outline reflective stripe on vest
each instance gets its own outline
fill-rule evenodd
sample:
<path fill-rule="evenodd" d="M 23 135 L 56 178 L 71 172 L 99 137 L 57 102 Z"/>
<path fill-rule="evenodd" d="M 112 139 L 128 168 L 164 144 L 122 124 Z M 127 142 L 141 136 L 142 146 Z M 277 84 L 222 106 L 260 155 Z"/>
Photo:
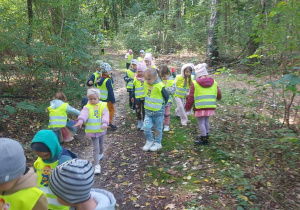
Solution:
<path fill-rule="evenodd" d="M 66 126 L 67 122 L 67 114 L 66 110 L 68 105 L 68 103 L 63 103 L 63 104 L 58 107 L 59 108 L 53 109 L 52 110 L 51 106 L 48 107 L 49 115 L 49 121 L 48 128 L 62 128 Z"/>
<path fill-rule="evenodd" d="M 194 80 L 194 85 L 195 89 L 194 94 L 194 101 L 196 109 L 209 108 L 216 108 L 217 89 L 217 82 L 215 81 L 213 85 L 210 87 L 204 88 L 201 86 L 195 81 Z"/>
<path fill-rule="evenodd" d="M 135 75 L 134 71 L 133 73 L 129 68 L 127 71 L 127 75 L 129 78 L 133 78 Z M 132 80 L 128 82 L 126 86 L 127 89 L 133 89 L 133 80 Z"/>
<path fill-rule="evenodd" d="M 94 86 L 97 86 L 96 83 L 97 80 L 100 75 L 100 73 L 95 72 L 94 75 L 95 76 L 94 81 Z"/>
<path fill-rule="evenodd" d="M 108 97 L 108 91 L 106 87 L 106 82 L 107 82 L 109 78 L 106 78 L 101 85 L 102 86 L 98 86 L 98 87 L 100 90 L 100 100 L 106 100 Z"/>
<path fill-rule="evenodd" d="M 53 193 L 49 187 L 49 184 L 50 176 L 53 171 L 57 166 L 58 164 L 58 160 L 53 163 L 45 163 L 39 156 L 38 158 L 34 163 L 34 167 L 36 171 L 38 179 L 37 180 L 37 184 L 40 189 L 44 192 L 47 197 L 48 203 L 48 209 L 61 209 L 66 210 L 70 208 L 62 205 L 57 202 L 57 196 Z"/>
<path fill-rule="evenodd" d="M 89 117 L 86 123 L 85 124 L 85 132 L 88 133 L 96 133 L 105 131 L 101 129 L 102 123 L 102 113 L 107 104 L 106 102 L 101 102 L 95 105 L 92 105 L 88 103 L 85 107 L 87 107 L 89 110 Z"/>
<path fill-rule="evenodd" d="M 130 63 L 131 63 L 131 62 L 133 58 L 133 54 L 130 55 L 129 53 L 127 56 L 127 61 L 125 62 Z"/>
<path fill-rule="evenodd" d="M 153 111 L 159 111 L 162 107 L 164 101 L 163 98 L 161 91 L 164 86 L 163 82 L 160 82 L 156 84 L 153 84 L 153 86 L 149 86 L 146 82 L 144 85 L 144 90 L 146 94 L 145 101 L 145 106 L 144 104 L 145 109 L 147 109 Z"/>
<path fill-rule="evenodd" d="M 28 188 L 22 189 L 12 194 L 6 195 L 1 195 L 0 193 L 0 202 L 5 202 L 1 204 L 0 205 L 0 209 L 19 210 L 31 210 L 36 204 L 39 199 L 43 193 L 41 190 L 36 187 L 32 187 Z M 6 206 L 7 208 L 4 207 Z"/>
<path fill-rule="evenodd" d="M 164 85 L 165 83 L 166 88 L 171 87 L 173 86 L 175 81 L 173 80 L 163 80 Z M 168 102 L 171 102 L 174 94 L 169 94 L 169 97 Z"/>
<path fill-rule="evenodd" d="M 188 85 L 187 83 L 185 88 L 184 85 L 184 79 L 181 75 L 177 75 L 176 78 L 176 91 L 174 95 L 176 97 L 185 98 L 187 94 L 190 87 L 189 83 Z"/>
<path fill-rule="evenodd" d="M 136 78 L 135 77 L 133 82 L 135 87 L 135 98 L 141 98 L 145 97 L 144 86 L 144 81 L 141 82 L 141 81 Z"/>

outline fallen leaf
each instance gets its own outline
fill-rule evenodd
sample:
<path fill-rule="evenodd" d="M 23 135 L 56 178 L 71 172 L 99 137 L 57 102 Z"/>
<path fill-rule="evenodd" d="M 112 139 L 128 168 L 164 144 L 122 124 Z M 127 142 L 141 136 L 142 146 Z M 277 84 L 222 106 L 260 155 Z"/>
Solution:
<path fill-rule="evenodd" d="M 130 201 L 131 200 L 135 202 L 137 199 L 136 197 L 130 197 Z"/>
<path fill-rule="evenodd" d="M 153 185 L 158 186 L 158 183 L 156 178 L 153 183 Z"/>
<path fill-rule="evenodd" d="M 168 204 L 167 207 L 166 205 L 164 209 L 174 209 L 175 208 L 175 204 Z"/>
<path fill-rule="evenodd" d="M 248 201 L 248 198 L 246 196 L 240 195 L 238 197 L 246 201 Z"/>
<path fill-rule="evenodd" d="M 198 180 L 197 180 L 192 183 L 196 184 L 200 184 L 202 182 Z"/>

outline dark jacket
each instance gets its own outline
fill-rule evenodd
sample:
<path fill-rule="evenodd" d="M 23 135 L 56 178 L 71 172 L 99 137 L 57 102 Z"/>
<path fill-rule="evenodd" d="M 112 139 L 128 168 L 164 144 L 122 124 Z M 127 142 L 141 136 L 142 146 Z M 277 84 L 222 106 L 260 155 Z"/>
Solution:
<path fill-rule="evenodd" d="M 194 84 L 193 82 L 191 85 L 189 94 L 186 102 L 185 107 L 186 110 L 190 110 L 192 107 L 194 103 L 194 93 L 195 89 Z M 198 84 L 204 88 L 211 87 L 214 83 L 214 79 L 210 77 L 206 77 L 208 78 L 197 78 L 196 81 Z M 223 97 L 222 96 L 221 92 L 218 86 L 217 88 L 217 92 L 218 90 L 217 96 L 217 100 L 219 100 Z M 201 110 L 213 110 L 216 108 L 210 108 L 196 109 L 194 105 L 193 109 L 194 111 Z"/>
<path fill-rule="evenodd" d="M 106 83 L 106 87 L 108 92 L 108 96 L 106 100 L 102 100 L 100 101 L 106 102 L 110 102 L 115 103 L 115 99 L 112 85 L 112 81 L 109 75 L 108 74 L 104 74 L 103 72 L 102 77 L 98 83 L 96 84 L 100 86 L 101 86 L 106 78 L 109 78 Z"/>

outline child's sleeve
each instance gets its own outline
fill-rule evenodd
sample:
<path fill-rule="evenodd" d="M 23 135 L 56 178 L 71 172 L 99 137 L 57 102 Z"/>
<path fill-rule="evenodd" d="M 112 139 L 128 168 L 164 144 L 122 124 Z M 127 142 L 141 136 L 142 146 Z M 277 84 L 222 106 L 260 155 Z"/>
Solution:
<path fill-rule="evenodd" d="M 113 102 L 111 103 L 115 103 L 115 99 L 113 90 L 111 82 L 111 80 L 109 80 L 106 82 L 106 86 L 108 93 L 108 101 Z"/>
<path fill-rule="evenodd" d="M 80 115 L 80 111 L 76 109 L 69 105 L 67 107 L 67 111 L 66 109 L 67 112 L 75 115 L 78 116 Z"/>
<path fill-rule="evenodd" d="M 221 100 L 222 96 L 221 92 L 218 86 L 217 87 L 217 92 L 218 90 L 217 95 L 217 100 Z"/>
<path fill-rule="evenodd" d="M 85 123 L 87 121 L 89 114 L 89 109 L 86 107 L 84 107 L 81 111 L 79 116 L 78 117 L 78 121 L 81 125 Z"/>
<path fill-rule="evenodd" d="M 192 82 L 190 89 L 188 97 L 186 102 L 185 107 L 186 110 L 190 110 L 192 106 L 194 103 L 194 93 L 195 87 L 194 89 L 194 85 Z"/>
<path fill-rule="evenodd" d="M 174 94 L 176 92 L 176 88 L 175 83 L 170 87 L 168 87 L 166 88 L 169 94 L 170 95 Z"/>
<path fill-rule="evenodd" d="M 101 117 L 102 123 L 101 121 L 102 126 L 106 126 L 107 127 L 109 123 L 109 113 L 106 107 L 105 107 L 102 112 L 102 119 Z"/>
<path fill-rule="evenodd" d="M 88 85 L 86 86 L 90 86 L 89 87 L 94 85 L 93 83 L 92 85 L 88 83 L 90 82 L 91 80 L 94 84 L 95 76 L 93 73 L 89 79 L 86 84 Z"/>
<path fill-rule="evenodd" d="M 167 90 L 163 87 L 161 91 L 162 95 L 164 99 L 165 104 L 164 102 L 165 105 L 168 101 L 169 99 L 169 94 Z"/>

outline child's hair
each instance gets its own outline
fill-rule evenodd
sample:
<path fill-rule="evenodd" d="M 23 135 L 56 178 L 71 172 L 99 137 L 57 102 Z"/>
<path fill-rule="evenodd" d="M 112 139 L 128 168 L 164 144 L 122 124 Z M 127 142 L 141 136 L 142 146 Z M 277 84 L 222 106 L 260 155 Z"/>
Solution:
<path fill-rule="evenodd" d="M 97 95 L 97 96 L 100 100 L 100 90 L 97 88 L 89 88 L 87 91 L 87 96 L 92 95 Z"/>
<path fill-rule="evenodd" d="M 68 101 L 67 100 L 67 99 L 66 95 L 62 92 L 57 92 L 54 97 L 54 99 L 58 99 L 63 101 L 64 102 Z"/>
<path fill-rule="evenodd" d="M 156 77 L 160 74 L 158 74 L 158 70 L 153 68 L 151 68 L 147 69 L 144 73 L 144 75 L 148 75 L 152 77 Z"/>
<path fill-rule="evenodd" d="M 191 77 L 191 76 L 188 77 L 184 76 L 184 85 L 186 86 L 188 82 L 189 86 L 190 86 L 192 82 Z M 184 74 L 185 76 L 185 72 L 187 69 L 190 70 L 191 74 L 193 70 L 191 66 L 187 66 L 184 70 Z"/>
<path fill-rule="evenodd" d="M 171 73 L 169 69 L 166 64 L 164 64 L 160 66 L 159 69 L 159 73 L 160 77 L 163 77 L 165 75 L 171 75 Z"/>

